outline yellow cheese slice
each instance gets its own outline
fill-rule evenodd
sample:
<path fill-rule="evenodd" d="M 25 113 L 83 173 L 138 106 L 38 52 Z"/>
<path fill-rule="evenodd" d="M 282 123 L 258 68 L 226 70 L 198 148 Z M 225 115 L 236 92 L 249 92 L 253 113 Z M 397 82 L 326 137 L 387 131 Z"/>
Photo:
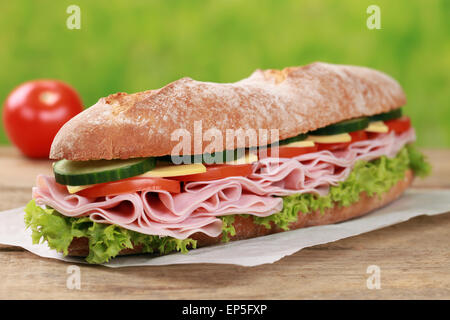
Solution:
<path fill-rule="evenodd" d="M 282 147 L 313 147 L 315 145 L 314 141 L 306 140 L 302 140 L 304 141 L 299 141 L 293 142 L 285 145 L 279 146 Z"/>
<path fill-rule="evenodd" d="M 389 130 L 389 128 L 385 125 L 383 121 L 373 121 L 375 122 L 370 122 L 369 126 L 364 130 L 368 132 L 383 133 L 387 133 Z"/>
<path fill-rule="evenodd" d="M 155 168 L 145 173 L 136 177 L 168 177 L 188 175 L 206 172 L 206 168 L 202 163 L 187 164 L 175 165 L 167 163 L 158 163 Z"/>
<path fill-rule="evenodd" d="M 316 143 L 341 143 L 350 142 L 351 138 L 350 134 L 346 133 L 342 133 L 344 134 L 329 135 L 317 136 L 311 135 L 310 134 L 306 140 L 315 142 Z"/>
<path fill-rule="evenodd" d="M 246 164 L 250 164 L 258 161 L 258 156 L 256 155 L 258 154 L 246 152 L 245 156 L 233 161 L 226 162 L 226 164 L 233 165 Z"/>
<path fill-rule="evenodd" d="M 72 194 L 76 193 L 80 191 L 93 186 L 93 185 L 74 186 L 70 186 L 68 185 L 66 186 L 69 193 Z"/>

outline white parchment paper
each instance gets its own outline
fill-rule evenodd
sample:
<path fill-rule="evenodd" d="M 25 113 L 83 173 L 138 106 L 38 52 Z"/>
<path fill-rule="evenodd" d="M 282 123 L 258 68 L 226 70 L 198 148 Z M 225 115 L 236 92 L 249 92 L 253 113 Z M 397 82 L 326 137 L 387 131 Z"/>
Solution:
<path fill-rule="evenodd" d="M 410 189 L 398 200 L 383 208 L 362 217 L 337 224 L 305 228 L 252 239 L 239 241 L 193 250 L 186 254 L 177 253 L 164 256 L 138 255 L 118 257 L 103 265 L 111 267 L 144 266 L 201 263 L 234 264 L 244 266 L 253 266 L 275 262 L 306 247 L 322 244 L 353 236 L 402 222 L 420 215 L 435 215 L 450 212 L 450 190 L 426 190 Z M 84 263 L 84 259 L 67 257 L 48 248 L 47 244 L 32 245 L 30 230 L 25 230 L 23 208 L 18 208 L 0 213 L 0 244 L 19 246 L 42 257 L 50 258 L 67 261 L 73 263 Z"/>

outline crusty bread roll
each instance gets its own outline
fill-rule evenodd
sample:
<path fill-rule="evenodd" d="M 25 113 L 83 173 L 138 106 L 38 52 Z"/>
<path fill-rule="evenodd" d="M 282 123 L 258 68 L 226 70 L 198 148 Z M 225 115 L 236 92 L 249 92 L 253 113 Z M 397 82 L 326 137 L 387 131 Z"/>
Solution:
<path fill-rule="evenodd" d="M 336 205 L 334 208 L 326 209 L 324 213 L 318 211 L 306 214 L 299 213 L 298 220 L 290 225 L 290 230 L 312 226 L 330 224 L 340 222 L 364 215 L 376 209 L 384 206 L 398 198 L 412 183 L 414 176 L 411 170 L 405 171 L 405 178 L 392 187 L 389 191 L 380 196 L 375 195 L 371 197 L 362 192 L 359 201 L 347 207 L 340 207 Z M 285 231 L 275 226 L 270 229 L 254 223 L 252 217 L 244 218 L 237 215 L 233 225 L 236 231 L 236 235 L 230 238 L 232 241 L 252 238 Z M 88 242 L 88 238 L 75 238 L 69 247 L 69 256 L 87 256 L 89 252 Z M 201 233 L 197 233 L 190 237 L 196 240 L 198 247 L 206 246 L 216 244 L 221 241 L 221 236 L 213 238 Z M 141 252 L 141 246 L 137 246 L 132 249 L 121 250 L 120 255 L 136 254 Z"/>
<path fill-rule="evenodd" d="M 203 132 L 211 128 L 217 128 L 225 138 L 226 129 L 279 129 L 279 139 L 283 140 L 343 120 L 385 112 L 398 108 L 406 103 L 404 92 L 396 81 L 382 72 L 363 67 L 326 64 L 318 62 L 301 67 L 292 67 L 281 70 L 257 70 L 250 77 L 235 83 L 222 84 L 196 81 L 189 78 L 183 78 L 171 83 L 160 89 L 131 94 L 117 93 L 101 99 L 95 105 L 73 118 L 63 126 L 56 136 L 51 147 L 50 157 L 54 159 L 85 160 L 112 159 L 169 155 L 174 146 L 180 141 L 171 141 L 171 133 L 177 129 L 186 129 L 191 133 L 192 145 L 194 145 L 194 121 L 201 120 Z M 247 140 L 246 147 L 251 147 Z"/>

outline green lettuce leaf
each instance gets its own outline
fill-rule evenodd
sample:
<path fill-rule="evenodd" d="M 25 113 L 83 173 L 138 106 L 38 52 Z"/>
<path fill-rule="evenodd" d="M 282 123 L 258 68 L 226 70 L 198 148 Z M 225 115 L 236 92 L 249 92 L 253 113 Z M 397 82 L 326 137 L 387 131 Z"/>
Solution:
<path fill-rule="evenodd" d="M 411 144 L 410 144 L 406 146 L 408 153 L 410 163 L 409 164 L 410 168 L 413 170 L 415 175 L 421 177 L 421 178 L 425 177 L 431 173 L 431 166 L 428 162 L 423 154 L 418 150 L 417 150 L 415 146 Z"/>
<path fill-rule="evenodd" d="M 222 237 L 221 241 L 224 242 L 228 242 L 230 239 L 230 237 L 235 235 L 236 233 L 235 229 L 233 225 L 235 219 L 235 215 L 226 215 L 228 216 L 223 216 L 219 217 L 222 221 Z"/>
<path fill-rule="evenodd" d="M 37 205 L 33 199 L 27 205 L 25 209 L 25 221 L 26 227 L 32 229 L 32 239 L 34 244 L 41 243 L 47 241 L 49 247 L 67 255 L 69 246 L 73 239 L 77 237 L 87 237 L 89 240 L 89 254 L 86 258 L 86 262 L 98 264 L 107 262 L 112 258 L 118 255 L 121 250 L 138 246 L 142 246 L 143 252 L 152 253 L 167 254 L 176 251 L 186 253 L 189 248 L 196 248 L 197 242 L 192 239 L 186 239 L 182 240 L 169 237 L 161 237 L 153 235 L 147 235 L 125 229 L 116 225 L 104 224 L 94 222 L 87 217 L 76 218 L 66 217 L 62 215 L 54 209 L 44 209 Z"/>

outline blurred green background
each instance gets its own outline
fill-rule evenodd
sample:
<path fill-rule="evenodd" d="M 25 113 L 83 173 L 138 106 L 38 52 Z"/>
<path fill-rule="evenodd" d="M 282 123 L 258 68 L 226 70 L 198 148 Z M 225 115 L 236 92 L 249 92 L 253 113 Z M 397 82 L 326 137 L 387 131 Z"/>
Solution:
<path fill-rule="evenodd" d="M 77 0 L 64 1 L 47 0 L 33 1 L 29 0 L 1 1 L 0 3 L 0 98 L 2 102 L 13 88 L 24 81 L 37 78 L 56 78 L 67 82 L 78 90 L 86 107 L 93 104 L 101 97 L 118 91 L 133 92 L 160 87 L 183 76 L 205 81 L 233 82 L 245 77 L 258 68 L 278 68 L 307 64 L 317 60 L 334 63 L 362 65 L 382 70 L 397 79 L 405 89 L 408 99 L 406 111 L 411 116 L 418 133 L 418 144 L 429 147 L 450 147 L 450 0 L 387 1 L 365 0 L 329 1 L 222 0 L 206 1 L 141 1 L 109 0 L 105 1 Z M 71 3 L 81 7 L 81 30 L 69 30 L 66 26 L 66 9 Z M 377 4 L 381 9 L 381 30 L 369 30 L 366 26 L 367 6 Z M 0 145 L 9 143 L 4 131 L 0 126 Z"/>

